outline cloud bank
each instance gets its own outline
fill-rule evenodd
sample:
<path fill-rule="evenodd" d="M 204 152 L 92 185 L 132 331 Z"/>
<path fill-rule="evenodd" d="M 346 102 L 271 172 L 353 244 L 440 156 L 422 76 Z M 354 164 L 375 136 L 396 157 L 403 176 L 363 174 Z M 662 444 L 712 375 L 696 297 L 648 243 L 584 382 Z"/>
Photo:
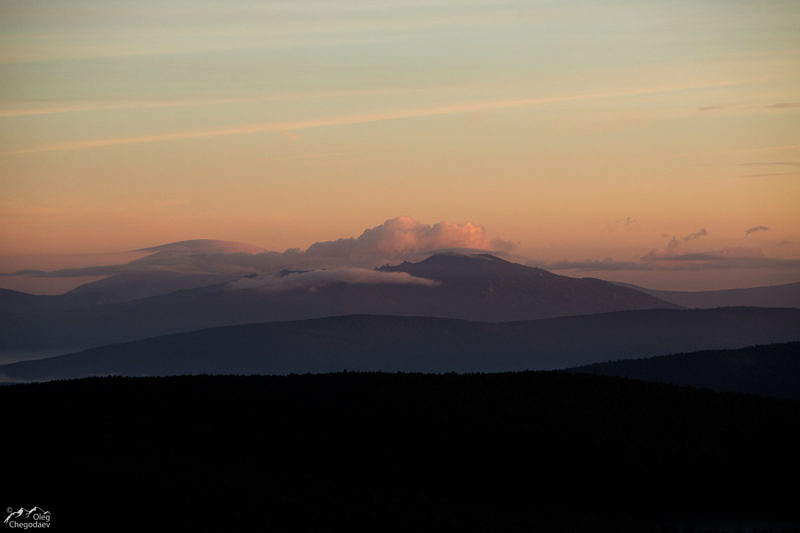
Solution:
<path fill-rule="evenodd" d="M 653 249 L 639 259 L 646 262 L 671 261 L 679 262 L 682 261 L 710 261 L 751 259 L 764 257 L 763 252 L 759 249 L 744 247 L 726 248 L 717 250 L 699 251 L 685 251 L 681 242 L 674 236 L 664 247 Z M 682 241 L 691 241 L 708 234 L 704 228 L 696 232 L 684 237 Z"/>
<path fill-rule="evenodd" d="M 747 246 L 720 248 L 712 250 L 694 251 L 684 250 L 680 241 L 673 237 L 664 247 L 653 249 L 645 255 L 640 258 L 645 264 L 661 265 L 672 270 L 700 270 L 742 268 L 800 268 L 800 260 L 769 257 L 765 255 L 761 249 Z M 749 229 L 747 234 L 755 231 L 764 231 L 768 229 L 764 225 Z"/>
<path fill-rule="evenodd" d="M 200 285 L 213 276 L 216 281 L 230 281 L 245 278 L 242 286 L 258 283 L 268 288 L 274 285 L 284 287 L 296 281 L 306 287 L 313 280 L 324 280 L 326 284 L 336 281 L 347 283 L 420 283 L 402 276 L 388 277 L 382 273 L 377 277 L 368 277 L 364 270 L 391 262 L 420 259 L 437 250 L 468 250 L 501 253 L 510 251 L 515 245 L 509 241 L 489 237 L 484 227 L 469 222 L 463 223 L 441 222 L 431 225 L 419 222 L 409 217 L 402 216 L 387 220 L 383 224 L 364 230 L 360 236 L 314 243 L 307 250 L 289 249 L 283 252 L 268 251 L 247 244 L 206 239 L 184 241 L 141 249 L 151 254 L 125 264 L 63 269 L 54 271 L 24 270 L 0 275 L 48 278 L 91 276 L 111 276 L 115 279 L 173 279 L 192 276 Z M 278 273 L 281 269 L 316 270 L 316 274 L 274 282 L 262 277 Z M 255 275 L 260 281 L 249 281 Z"/>

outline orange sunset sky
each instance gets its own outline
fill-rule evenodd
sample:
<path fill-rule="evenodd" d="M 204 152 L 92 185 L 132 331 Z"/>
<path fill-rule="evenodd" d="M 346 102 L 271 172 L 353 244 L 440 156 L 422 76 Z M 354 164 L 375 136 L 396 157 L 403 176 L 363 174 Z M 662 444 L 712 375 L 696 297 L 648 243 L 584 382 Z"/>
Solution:
<path fill-rule="evenodd" d="M 76 0 L 70 2 L 5 0 L 0 8 L 0 272 L 122 261 L 118 253 L 184 239 L 212 238 L 247 242 L 276 252 L 359 234 L 401 215 L 425 225 L 444 221 L 481 226 L 487 239 L 511 241 L 510 257 L 565 274 L 628 281 L 656 288 L 691 289 L 734 287 L 800 281 L 800 6 L 796 1 L 436 1 L 118 1 Z M 0 286 L 37 290 L 5 276 Z"/>

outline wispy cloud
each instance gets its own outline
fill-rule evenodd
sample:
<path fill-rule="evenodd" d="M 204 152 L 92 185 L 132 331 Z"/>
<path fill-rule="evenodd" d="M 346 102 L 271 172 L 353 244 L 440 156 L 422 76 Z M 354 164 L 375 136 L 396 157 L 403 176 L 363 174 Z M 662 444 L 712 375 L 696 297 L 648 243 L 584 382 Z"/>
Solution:
<path fill-rule="evenodd" d="M 608 272 L 625 271 L 696 271 L 765 268 L 776 269 L 800 269 L 800 259 L 787 259 L 767 257 L 759 249 L 747 248 L 729 248 L 699 252 L 679 252 L 674 244 L 671 249 L 654 250 L 641 258 L 642 262 L 614 261 L 611 257 L 600 260 L 589 259 L 582 261 L 560 261 L 547 264 L 541 263 L 537 265 L 550 270 L 559 271 L 571 270 L 576 271 Z M 670 242 L 678 243 L 676 239 Z"/>
<path fill-rule="evenodd" d="M 800 260 L 796 259 L 786 259 L 767 257 L 754 257 L 750 258 L 742 257 L 730 257 L 726 258 L 710 258 L 703 260 L 677 262 L 670 264 L 669 270 L 682 271 L 720 270 L 741 269 L 758 269 L 762 268 L 775 269 L 790 269 L 795 270 L 800 269 Z"/>
<path fill-rule="evenodd" d="M 637 220 L 629 216 L 628 216 L 623 219 L 618 219 L 613 222 L 606 225 L 606 230 L 610 232 L 614 231 L 620 227 L 634 227 L 638 222 Z"/>
<path fill-rule="evenodd" d="M 675 236 L 673 236 L 664 247 L 650 250 L 646 255 L 641 257 L 641 259 L 646 261 L 663 259 L 676 256 L 681 245 Z"/>
<path fill-rule="evenodd" d="M 775 145 L 746 148 L 738 148 L 726 150 L 718 150 L 694 152 L 692 153 L 717 154 L 756 153 L 778 151 L 793 150 L 800 148 L 800 144 L 788 144 L 784 145 Z"/>
<path fill-rule="evenodd" d="M 682 243 L 674 235 L 667 244 L 660 248 L 652 249 L 640 259 L 646 262 L 685 262 L 708 261 L 719 261 L 762 258 L 764 253 L 759 249 L 743 247 L 701 251 L 689 251 L 685 250 Z M 707 234 L 704 228 L 699 231 L 684 237 L 682 241 L 691 241 Z"/>
<path fill-rule="evenodd" d="M 738 166 L 755 168 L 762 167 L 800 167 L 800 162 L 792 161 L 768 161 L 766 162 L 750 162 L 740 163 L 740 165 Z M 778 172 L 766 172 L 750 174 L 739 176 L 746 178 L 756 178 L 780 176 L 796 175 L 800 174 L 800 171 L 782 171 Z"/>
<path fill-rule="evenodd" d="M 0 118 L 27 116 L 48 115 L 83 112 L 124 110 L 133 109 L 149 109 L 206 106 L 265 102 L 272 101 L 305 100 L 351 96 L 412 92 L 417 90 L 412 88 L 385 88 L 381 89 L 365 89 L 341 91 L 252 95 L 227 98 L 217 98 L 170 100 L 150 100 L 84 103 L 58 103 L 46 106 L 10 109 L 0 109 Z M 437 87 L 433 90 L 447 87 Z"/>
<path fill-rule="evenodd" d="M 760 225 L 749 228 L 745 231 L 745 235 L 748 236 L 753 233 L 761 231 L 768 231 L 770 228 L 766 226 Z"/>
<path fill-rule="evenodd" d="M 750 162 L 740 163 L 740 166 L 750 167 L 767 166 L 787 166 L 800 167 L 800 162 L 792 161 L 769 161 L 765 162 Z"/>
<path fill-rule="evenodd" d="M 800 108 L 800 102 L 780 102 L 782 103 L 777 103 L 765 106 L 768 108 L 781 109 Z"/>
<path fill-rule="evenodd" d="M 164 101 L 146 101 L 86 104 L 64 104 L 41 107 L 36 107 L 0 110 L 0 118 L 59 114 L 80 112 L 154 108 L 183 107 L 254 101 L 247 99 L 209 99 L 204 100 Z"/>
<path fill-rule="evenodd" d="M 777 172 L 773 173 L 766 173 L 754 174 L 744 175 L 741 177 L 750 178 L 773 177 L 778 176 L 798 175 L 800 172 Z"/>
<path fill-rule="evenodd" d="M 498 111 L 554 103 L 638 96 L 683 90 L 707 88 L 710 86 L 688 86 L 678 87 L 640 90 L 621 93 L 512 99 L 472 102 L 371 113 L 345 115 L 290 121 L 257 123 L 202 130 L 192 130 L 150 135 L 69 141 L 38 146 L 7 153 L 6 155 L 80 150 L 113 146 L 142 144 L 184 140 L 202 139 L 287 131 L 371 123 L 437 116 L 454 115 L 485 111 Z"/>
<path fill-rule="evenodd" d="M 757 258 L 759 259 L 764 257 L 762 250 L 747 248 L 724 248 L 726 249 L 697 252 L 677 253 L 664 255 L 650 254 L 646 255 L 642 259 L 650 261 L 675 261 L 679 262 L 694 261 L 710 261 L 751 260 Z"/>
<path fill-rule="evenodd" d="M 796 269 L 800 267 L 800 259 L 784 259 L 765 256 L 760 249 L 748 247 L 736 247 L 696 252 L 685 252 L 680 249 L 677 240 L 673 238 L 665 248 L 652 250 L 641 258 L 645 263 L 656 265 L 660 268 L 671 270 L 706 270 L 744 268 L 765 268 Z"/>
<path fill-rule="evenodd" d="M 701 237 L 709 235 L 705 227 L 701 229 L 683 237 L 684 242 L 685 241 L 689 241 L 697 239 Z"/>

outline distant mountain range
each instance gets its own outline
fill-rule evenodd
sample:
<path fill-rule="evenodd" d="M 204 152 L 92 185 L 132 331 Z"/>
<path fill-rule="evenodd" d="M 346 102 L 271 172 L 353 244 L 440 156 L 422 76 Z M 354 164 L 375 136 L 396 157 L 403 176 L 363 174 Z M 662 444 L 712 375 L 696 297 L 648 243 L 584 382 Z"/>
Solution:
<path fill-rule="evenodd" d="M 465 255 L 461 254 L 438 254 L 418 263 L 405 262 L 396 266 L 385 266 L 378 269 L 383 272 L 403 272 L 415 277 L 435 280 L 441 283 L 436 299 L 429 302 L 427 308 L 431 311 L 418 314 L 475 320 L 494 321 L 518 320 L 652 308 L 677 308 L 677 306 L 638 291 L 594 278 L 573 278 L 554 274 L 545 270 L 510 262 L 488 254 Z M 623 293 L 620 288 L 629 289 Z"/>
<path fill-rule="evenodd" d="M 800 309 L 722 308 L 710 310 L 641 310 L 506 323 L 488 323 L 424 317 L 376 316 L 346 316 L 298 321 L 255 324 L 207 329 L 96 348 L 73 354 L 0 366 L 0 373 L 7 380 L 34 380 L 104 375 L 251 374 L 280 374 L 353 370 L 362 371 L 445 372 L 489 372 L 558 369 L 612 360 L 712 349 L 738 348 L 755 344 L 800 341 Z"/>
<path fill-rule="evenodd" d="M 800 342 L 747 347 L 733 350 L 717 350 L 599 363 L 571 369 L 575 372 L 622 377 L 658 382 L 706 388 L 723 392 L 741 392 L 760 395 L 782 397 L 800 401 Z"/>
<path fill-rule="evenodd" d="M 693 308 L 710 308 L 728 306 L 786 307 L 800 308 L 800 282 L 770 286 L 721 290 L 697 291 L 674 291 L 649 289 L 630 284 L 618 283 L 618 285 L 628 287 L 682 307 Z"/>
<path fill-rule="evenodd" d="M 357 269 L 326 271 L 285 270 L 270 276 L 237 274 L 235 282 L 230 274 L 180 274 L 167 270 L 123 272 L 60 296 L 38 296 L 0 289 L 0 352 L 48 350 L 65 351 L 217 326 L 269 321 L 282 321 L 357 314 L 382 314 L 436 317 L 495 322 L 630 310 L 679 307 L 642 292 L 596 279 L 579 279 L 556 275 L 541 269 L 509 262 L 489 254 L 436 254 L 420 262 L 381 267 L 377 270 Z M 162 291 L 186 286 L 185 290 Z"/>

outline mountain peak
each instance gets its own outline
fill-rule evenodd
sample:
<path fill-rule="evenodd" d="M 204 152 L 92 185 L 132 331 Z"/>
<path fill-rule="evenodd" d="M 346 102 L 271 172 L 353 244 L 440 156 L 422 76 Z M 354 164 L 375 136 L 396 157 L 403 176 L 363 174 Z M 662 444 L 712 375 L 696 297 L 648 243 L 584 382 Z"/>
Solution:
<path fill-rule="evenodd" d="M 435 276 L 456 277 L 471 277 L 480 280 L 484 280 L 498 276 L 506 278 L 510 276 L 530 276 L 559 278 L 563 277 L 538 268 L 511 262 L 489 253 L 468 253 L 447 251 L 434 254 L 422 261 L 415 263 L 404 262 L 399 265 L 387 265 L 379 268 L 385 271 L 403 271 L 413 275 L 440 279 Z"/>
<path fill-rule="evenodd" d="M 489 253 L 472 253 L 456 251 L 438 251 L 419 263 L 420 264 L 450 261 L 470 261 L 470 262 L 487 260 L 510 264 L 510 262 Z M 412 263 L 404 262 L 404 264 L 414 264 Z"/>

